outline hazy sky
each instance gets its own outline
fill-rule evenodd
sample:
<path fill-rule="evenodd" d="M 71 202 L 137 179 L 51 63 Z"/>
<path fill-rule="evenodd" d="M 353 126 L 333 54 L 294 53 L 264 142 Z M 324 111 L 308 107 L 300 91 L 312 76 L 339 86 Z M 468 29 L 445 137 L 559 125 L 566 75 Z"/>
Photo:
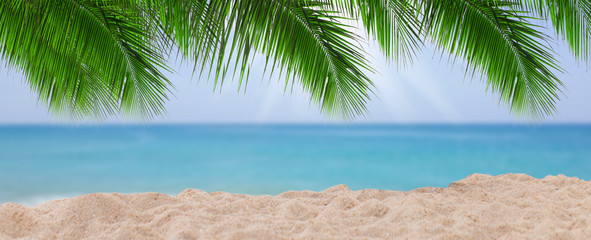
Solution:
<path fill-rule="evenodd" d="M 406 69 L 397 69 L 396 64 L 387 62 L 374 44 L 366 49 L 371 56 L 368 60 L 378 73 L 369 76 L 376 83 L 376 94 L 368 105 L 370 116 L 356 119 L 353 123 L 460 123 L 519 122 L 498 99 L 498 94 L 485 91 L 486 85 L 478 79 L 464 79 L 464 66 L 460 61 L 452 67 L 445 55 L 441 60 L 441 54 L 428 47 L 416 58 L 413 66 Z M 227 81 L 221 92 L 213 92 L 213 83 L 203 79 L 191 79 L 192 65 L 176 64 L 178 73 L 168 75 L 175 86 L 174 95 L 166 105 L 168 115 L 154 119 L 152 123 L 226 123 L 230 122 L 251 123 L 322 123 L 333 122 L 324 117 L 316 105 L 310 104 L 309 95 L 296 87 L 293 92 L 284 93 L 284 81 L 260 79 L 261 61 L 253 63 L 253 73 L 246 92 L 237 92 L 238 83 Z M 17 70 L 5 68 L 5 62 L 0 69 L 0 123 L 67 123 L 67 120 L 53 118 L 44 106 L 37 103 L 36 97 Z M 591 122 L 591 78 L 583 63 L 579 64 L 573 59 L 566 47 L 558 47 L 560 65 L 569 73 L 558 75 L 566 86 L 565 94 L 558 105 L 559 115 L 554 118 L 548 118 L 543 122 Z M 112 118 L 107 123 L 129 122 L 130 121 Z"/>

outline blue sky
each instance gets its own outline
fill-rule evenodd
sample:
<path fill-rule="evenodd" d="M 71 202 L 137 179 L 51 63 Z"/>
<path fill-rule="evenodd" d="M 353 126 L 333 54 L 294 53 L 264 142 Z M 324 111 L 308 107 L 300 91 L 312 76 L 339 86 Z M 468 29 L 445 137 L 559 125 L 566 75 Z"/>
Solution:
<path fill-rule="evenodd" d="M 379 73 L 369 75 L 376 85 L 376 94 L 368 105 L 370 116 L 357 118 L 353 123 L 502 123 L 523 122 L 511 114 L 506 106 L 500 103 L 497 94 L 485 91 L 487 85 L 478 78 L 473 80 L 464 78 L 464 66 L 462 62 L 449 63 L 446 54 L 442 59 L 440 53 L 427 46 L 416 59 L 414 65 L 405 69 L 398 69 L 395 63 L 389 63 L 381 54 L 375 45 L 371 44 L 366 49 L 371 56 L 367 59 Z M 335 121 L 326 118 L 316 105 L 310 103 L 308 94 L 296 87 L 293 91 L 284 92 L 284 80 L 261 78 L 262 58 L 253 63 L 253 74 L 245 92 L 238 92 L 238 82 L 227 81 L 220 92 L 213 92 L 213 83 L 203 79 L 191 79 L 192 65 L 186 63 L 176 64 L 176 73 L 168 75 L 175 86 L 174 95 L 166 105 L 169 115 L 155 118 L 151 123 L 330 123 Z M 72 123 L 68 120 L 52 117 L 44 106 L 37 103 L 36 94 L 32 92 L 18 71 L 7 68 L 5 62 L 0 69 L 0 123 Z M 558 74 L 566 86 L 565 93 L 558 105 L 559 115 L 544 120 L 545 123 L 584 123 L 591 122 L 591 79 L 584 63 L 577 63 L 569 52 L 568 48 L 561 45 L 556 51 L 561 55 L 557 57 L 567 74 Z M 111 117 L 106 123 L 128 123 L 133 121 Z"/>

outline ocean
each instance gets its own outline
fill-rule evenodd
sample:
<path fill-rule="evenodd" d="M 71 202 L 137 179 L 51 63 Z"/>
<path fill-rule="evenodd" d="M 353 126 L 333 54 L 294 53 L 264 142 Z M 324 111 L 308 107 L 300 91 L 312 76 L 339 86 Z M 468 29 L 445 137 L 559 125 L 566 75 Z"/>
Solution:
<path fill-rule="evenodd" d="M 32 205 L 49 200 L 96 192 L 159 192 L 175 195 L 187 188 L 197 188 L 208 192 L 221 191 L 238 193 L 274 195 L 289 190 L 309 190 L 318 191 L 340 184 L 345 184 L 353 190 L 371 188 L 375 189 L 408 190 L 427 186 L 444 187 L 473 173 L 481 173 L 495 175 L 509 173 L 524 173 L 539 178 L 549 175 L 562 174 L 587 180 L 591 180 L 591 125 L 338 125 L 151 125 L 61 126 L 57 125 L 35 126 L 18 126 L 0 125 L 0 203 L 11 202 Z"/>

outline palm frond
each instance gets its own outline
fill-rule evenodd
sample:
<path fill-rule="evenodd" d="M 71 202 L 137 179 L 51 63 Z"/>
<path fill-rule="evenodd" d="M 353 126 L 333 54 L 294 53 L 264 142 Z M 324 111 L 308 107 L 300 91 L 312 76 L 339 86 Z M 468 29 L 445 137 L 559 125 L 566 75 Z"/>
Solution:
<path fill-rule="evenodd" d="M 349 119 L 366 113 L 365 103 L 369 100 L 373 84 L 365 73 L 373 71 L 366 61 L 364 51 L 357 43 L 363 40 L 353 32 L 352 22 L 360 20 L 369 36 L 376 40 L 388 58 L 405 65 L 421 47 L 425 38 L 432 40 L 436 46 L 453 56 L 463 59 L 472 70 L 483 73 L 491 89 L 501 94 L 501 100 L 509 105 L 515 113 L 539 118 L 554 113 L 562 84 L 554 74 L 561 71 L 554 58 L 552 50 L 544 45 L 550 38 L 539 31 L 538 20 L 551 19 L 558 34 L 564 37 L 577 56 L 588 61 L 591 7 L 591 2 L 576 0 L 268 0 L 262 1 L 234 0 L 6 0 L 0 2 L 0 56 L 12 66 L 23 72 L 43 103 L 47 103 L 53 112 L 80 118 L 91 116 L 100 118 L 119 113 L 148 117 L 162 113 L 170 84 L 161 71 L 168 71 L 162 56 L 177 49 L 183 56 L 195 62 L 194 72 L 214 79 L 216 85 L 228 78 L 238 78 L 241 84 L 248 80 L 253 57 L 261 53 L 266 59 L 264 68 L 286 79 L 286 86 L 296 83 L 311 94 L 311 98 L 328 116 L 339 116 Z M 533 18 L 532 11 L 541 18 Z"/>
<path fill-rule="evenodd" d="M 425 14 L 424 19 L 428 37 L 432 39 L 437 47 L 457 57 L 464 59 L 470 67 L 484 74 L 492 90 L 500 93 L 502 101 L 510 105 L 511 109 L 518 115 L 538 118 L 556 113 L 555 104 L 559 98 L 560 88 L 562 84 L 553 72 L 561 70 L 553 56 L 553 51 L 547 47 L 548 36 L 540 32 L 538 26 L 529 22 L 537 20 L 525 13 L 515 10 L 515 3 L 511 1 L 494 0 L 424 0 L 420 5 Z"/>
<path fill-rule="evenodd" d="M 39 93 L 40 101 L 46 103 L 55 114 L 82 118 L 90 116 L 100 118 L 119 113 L 148 117 L 162 113 L 164 100 L 170 84 L 160 70 L 167 68 L 154 43 L 146 34 L 146 19 L 135 11 L 128 11 L 115 1 L 100 0 L 8 0 L 0 2 L 0 45 L 1 57 L 11 65 L 23 72 L 34 90 Z"/>
<path fill-rule="evenodd" d="M 591 2 L 584 0 L 522 0 L 517 2 L 516 6 L 525 11 L 529 11 L 544 19 L 548 19 L 552 22 L 555 32 L 566 41 L 576 57 L 589 63 L 591 52 Z"/>
<path fill-rule="evenodd" d="M 422 38 L 420 35 L 421 29 L 419 17 L 420 17 L 419 9 L 416 9 L 413 1 L 407 0 L 330 0 L 332 6 L 355 19 L 360 19 L 367 33 L 376 40 L 387 57 L 392 58 L 400 64 L 405 65 L 412 62 L 413 58 L 422 46 Z"/>
<path fill-rule="evenodd" d="M 201 65 L 196 67 L 196 71 L 214 77 L 216 81 L 226 79 L 229 69 L 234 69 L 232 76 L 237 75 L 241 82 L 248 80 L 249 64 L 256 53 L 263 54 L 266 58 L 265 69 L 270 68 L 271 73 L 276 71 L 285 76 L 287 83 L 296 81 L 312 95 L 312 101 L 318 103 L 327 115 L 349 118 L 366 113 L 365 103 L 369 98 L 371 82 L 363 71 L 372 69 L 365 62 L 363 50 L 354 44 L 359 38 L 350 31 L 351 27 L 342 22 L 347 20 L 337 12 L 322 10 L 326 3 L 322 1 L 280 0 L 258 1 L 237 0 L 233 1 L 217 1 L 185 1 L 180 3 L 164 5 L 160 11 L 161 19 L 165 19 L 165 27 L 173 37 L 183 53 L 201 61 Z"/>

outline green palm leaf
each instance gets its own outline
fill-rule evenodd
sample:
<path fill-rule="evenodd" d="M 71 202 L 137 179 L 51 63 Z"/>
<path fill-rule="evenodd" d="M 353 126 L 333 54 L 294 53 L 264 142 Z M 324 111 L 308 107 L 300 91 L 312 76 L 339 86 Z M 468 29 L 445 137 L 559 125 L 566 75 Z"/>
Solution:
<path fill-rule="evenodd" d="M 396 62 L 401 64 L 412 63 L 412 59 L 416 53 L 422 46 L 422 39 L 420 35 L 421 28 L 419 19 L 420 15 L 413 2 L 406 0 L 330 0 L 335 8 L 355 19 L 360 19 L 369 36 L 373 37 L 378 43 L 385 54 L 387 58 L 393 58 Z"/>
<path fill-rule="evenodd" d="M 159 69 L 166 69 L 153 41 L 146 34 L 146 19 L 135 11 L 129 11 L 116 1 L 60 0 L 9 0 L 0 2 L 0 45 L 2 57 L 11 65 L 24 72 L 33 89 L 38 92 L 40 101 L 48 104 L 55 113 L 81 118 L 87 116 L 101 118 L 120 112 L 149 118 L 154 114 L 161 114 L 169 83 Z"/>
<path fill-rule="evenodd" d="M 428 35 L 438 47 L 452 54 L 465 60 L 469 66 L 485 75 L 492 90 L 500 93 L 502 102 L 507 103 L 516 114 L 538 118 L 555 113 L 555 104 L 559 97 L 561 83 L 554 73 L 561 70 L 553 56 L 553 52 L 547 45 L 548 37 L 539 31 L 539 26 L 528 22 L 538 20 L 529 16 L 527 12 L 520 12 L 513 9 L 520 7 L 511 1 L 492 0 L 427 0 L 421 2 L 420 6 L 425 13 L 424 20 Z"/>
<path fill-rule="evenodd" d="M 589 63 L 589 56 L 591 53 L 590 45 L 591 27 L 591 2 L 578 0 L 523 0 L 519 6 L 521 10 L 529 11 L 544 19 L 548 19 L 552 22 L 554 29 L 558 35 L 563 37 L 575 55 L 577 57 Z"/>
<path fill-rule="evenodd" d="M 201 60 L 201 65 L 196 67 L 197 71 L 215 77 L 217 86 L 218 79 L 225 80 L 229 69 L 234 69 L 232 76 L 237 73 L 241 82 L 248 79 L 249 63 L 257 52 L 266 56 L 266 63 L 271 69 L 271 74 L 276 71 L 290 82 L 297 81 L 303 88 L 311 93 L 313 101 L 318 103 L 328 116 L 338 116 L 349 118 L 366 113 L 365 104 L 369 97 L 371 82 L 363 71 L 372 69 L 366 64 L 363 51 L 355 44 L 359 37 L 350 31 L 351 27 L 343 23 L 346 19 L 337 12 L 324 10 L 329 6 L 324 1 L 289 1 L 281 0 L 255 1 L 238 0 L 234 1 L 186 1 L 179 3 L 172 1 L 163 1 L 159 13 L 165 27 L 178 45 L 181 51 L 189 57 Z"/>
<path fill-rule="evenodd" d="M 554 74 L 561 71 L 556 62 L 551 49 L 544 45 L 550 39 L 539 31 L 540 26 L 531 23 L 550 18 L 559 34 L 565 38 L 577 56 L 588 61 L 591 5 L 588 1 L 528 0 L 268 0 L 263 1 L 231 0 L 8 0 L 0 2 L 0 50 L 2 58 L 25 74 L 32 87 L 54 112 L 79 118 L 90 116 L 100 118 L 119 113 L 144 117 L 162 114 L 170 83 L 160 71 L 167 71 L 163 57 L 177 50 L 186 58 L 194 61 L 196 73 L 213 78 L 217 83 L 231 77 L 247 82 L 253 57 L 260 54 L 266 57 L 265 69 L 286 79 L 286 86 L 296 83 L 311 94 L 311 98 L 330 116 L 339 116 L 349 119 L 366 113 L 365 103 L 370 99 L 372 83 L 365 73 L 373 71 L 366 62 L 364 51 L 359 46 L 360 39 L 348 23 L 360 20 L 369 36 L 375 38 L 387 57 L 404 64 L 410 61 L 425 39 L 432 40 L 438 48 L 466 61 L 471 70 L 481 72 L 492 90 L 500 93 L 502 101 L 510 105 L 515 114 L 540 118 L 554 113 L 562 84 Z"/>

